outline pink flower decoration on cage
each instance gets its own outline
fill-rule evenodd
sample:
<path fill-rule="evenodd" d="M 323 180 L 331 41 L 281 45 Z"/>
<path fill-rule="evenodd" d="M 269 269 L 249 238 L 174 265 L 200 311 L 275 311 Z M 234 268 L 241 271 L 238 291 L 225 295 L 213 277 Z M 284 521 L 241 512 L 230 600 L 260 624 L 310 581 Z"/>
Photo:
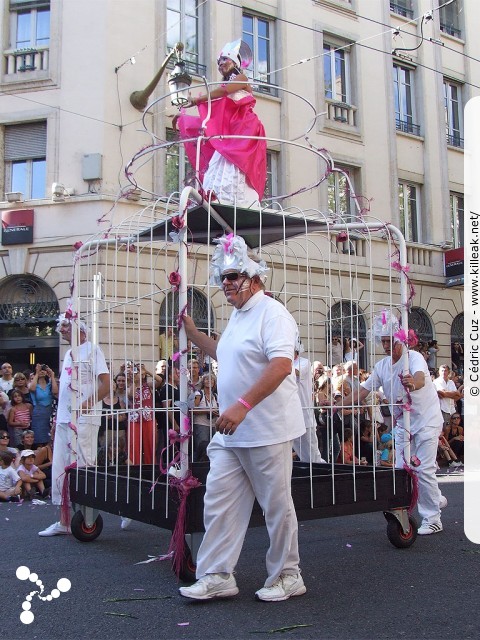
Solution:
<path fill-rule="evenodd" d="M 173 273 L 172 271 L 168 277 L 168 280 L 174 291 L 178 291 L 179 287 L 181 283 L 181 277 L 178 271 L 174 271 Z"/>
<path fill-rule="evenodd" d="M 402 266 L 399 261 L 395 261 L 391 263 L 392 268 L 399 272 L 403 272 L 405 274 L 409 272 L 410 270 L 410 266 L 408 265 Z"/>
<path fill-rule="evenodd" d="M 394 334 L 394 337 L 411 348 L 415 347 L 418 343 L 418 338 L 414 330 L 410 329 L 407 333 L 404 329 L 400 329 L 399 331 Z"/>
<path fill-rule="evenodd" d="M 73 247 L 76 251 L 82 247 L 83 246 L 83 242 L 82 241 L 78 241 L 74 243 Z"/>
<path fill-rule="evenodd" d="M 175 216 L 171 218 L 172 225 L 175 229 L 180 230 L 184 227 L 184 220 L 183 216 Z"/>
<path fill-rule="evenodd" d="M 336 240 L 337 243 L 341 242 L 345 242 L 348 238 L 348 236 L 347 232 L 341 232 L 337 235 Z"/>

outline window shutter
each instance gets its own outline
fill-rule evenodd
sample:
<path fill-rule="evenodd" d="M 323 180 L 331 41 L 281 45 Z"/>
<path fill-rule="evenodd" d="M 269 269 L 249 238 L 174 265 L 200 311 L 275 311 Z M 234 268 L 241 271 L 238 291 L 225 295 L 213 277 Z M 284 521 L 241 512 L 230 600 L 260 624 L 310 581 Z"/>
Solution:
<path fill-rule="evenodd" d="M 24 124 L 5 126 L 5 161 L 10 161 L 42 158 L 46 158 L 46 135 L 47 131 L 46 122 L 35 122 Z"/>

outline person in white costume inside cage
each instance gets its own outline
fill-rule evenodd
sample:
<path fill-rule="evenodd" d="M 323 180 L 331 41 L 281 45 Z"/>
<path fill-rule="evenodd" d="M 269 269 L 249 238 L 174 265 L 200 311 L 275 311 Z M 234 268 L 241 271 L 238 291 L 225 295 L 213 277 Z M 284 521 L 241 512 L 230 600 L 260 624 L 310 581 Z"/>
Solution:
<path fill-rule="evenodd" d="M 53 451 L 51 496 L 53 505 L 63 506 L 62 490 L 65 477 L 65 468 L 76 462 L 78 466 L 95 465 L 98 446 L 98 432 L 101 420 L 101 400 L 110 393 L 110 380 L 108 368 L 102 350 L 87 340 L 88 329 L 84 322 L 63 313 L 58 320 L 57 331 L 66 342 L 72 344 L 72 331 L 76 331 L 78 322 L 79 344 L 74 350 L 69 349 L 65 355 L 60 379 L 58 403 Z M 46 537 L 70 533 L 70 527 L 65 517 L 64 510 L 61 509 L 60 521 L 39 532 L 39 536 Z M 72 424 L 72 389 L 78 390 L 79 417 L 76 425 Z M 75 367 L 77 375 L 72 376 Z"/>
<path fill-rule="evenodd" d="M 375 365 L 371 376 L 360 385 L 360 389 L 351 393 L 343 399 L 343 404 L 348 405 L 362 401 L 372 392 L 381 387 L 389 402 L 394 404 L 393 428 L 395 436 L 395 467 L 402 468 L 405 463 L 409 464 L 411 460 L 405 460 L 404 453 L 405 442 L 410 439 L 411 455 L 418 465 L 415 469 L 418 480 L 418 511 L 423 520 L 417 534 L 426 535 L 442 532 L 441 511 L 447 504 L 446 498 L 441 494 L 435 474 L 438 438 L 442 430 L 443 420 L 435 387 L 434 388 L 426 362 L 422 355 L 412 350 L 408 350 L 408 373 L 404 374 L 403 345 L 396 335 L 399 331 L 399 322 L 388 310 L 384 310 L 373 320 L 372 333 L 376 341 L 380 342 L 387 356 Z M 405 388 L 409 391 L 411 408 L 409 412 L 410 420 L 410 436 L 405 433 L 403 411 Z"/>
<path fill-rule="evenodd" d="M 218 386 L 219 416 L 216 422 L 217 431 L 206 450 L 210 463 L 204 505 L 205 534 L 198 553 L 197 566 L 197 582 L 191 586 L 179 588 L 182 596 L 199 600 L 234 596 L 239 592 L 233 572 L 240 554 L 255 498 L 264 512 L 270 543 L 266 557 L 267 577 L 264 587 L 256 591 L 256 598 L 263 601 L 281 601 L 304 594 L 306 590 L 299 568 L 298 525 L 291 493 L 292 441 L 306 432 L 293 367 L 295 342 L 298 329 L 295 320 L 281 303 L 266 295 L 262 276 L 267 270 L 266 264 L 249 258 L 244 238 L 231 234 L 220 239 L 211 262 L 211 283 L 222 287 L 227 300 L 234 308 L 227 326 L 218 342 L 199 332 L 190 316 L 185 317 L 184 324 L 188 338 L 218 362 Z"/>
<path fill-rule="evenodd" d="M 316 423 L 313 405 L 313 381 L 311 373 L 311 365 L 308 359 L 299 355 L 304 352 L 304 348 L 298 336 L 297 338 L 295 352 L 294 368 L 296 377 L 298 394 L 300 399 L 306 429 L 306 433 L 294 440 L 293 445 L 294 450 L 298 458 L 301 462 L 314 463 L 324 463 L 319 448 L 318 439 L 316 431 Z"/>

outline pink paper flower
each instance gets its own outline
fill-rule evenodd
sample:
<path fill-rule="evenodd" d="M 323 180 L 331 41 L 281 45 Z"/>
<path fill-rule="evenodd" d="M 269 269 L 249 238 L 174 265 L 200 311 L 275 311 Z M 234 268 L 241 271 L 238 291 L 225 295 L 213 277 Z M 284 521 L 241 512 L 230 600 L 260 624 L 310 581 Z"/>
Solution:
<path fill-rule="evenodd" d="M 83 245 L 83 243 L 82 241 L 78 241 L 74 243 L 73 248 L 76 250 L 80 249 Z"/>
<path fill-rule="evenodd" d="M 336 240 L 337 243 L 341 242 L 345 242 L 348 238 L 348 236 L 347 232 L 341 232 L 337 235 Z"/>
<path fill-rule="evenodd" d="M 181 277 L 178 271 L 174 271 L 168 276 L 168 280 L 172 287 L 174 291 L 178 291 L 179 287 L 181 283 Z"/>
<path fill-rule="evenodd" d="M 172 226 L 178 230 L 181 230 L 184 226 L 184 220 L 183 216 L 175 216 L 171 218 Z"/>

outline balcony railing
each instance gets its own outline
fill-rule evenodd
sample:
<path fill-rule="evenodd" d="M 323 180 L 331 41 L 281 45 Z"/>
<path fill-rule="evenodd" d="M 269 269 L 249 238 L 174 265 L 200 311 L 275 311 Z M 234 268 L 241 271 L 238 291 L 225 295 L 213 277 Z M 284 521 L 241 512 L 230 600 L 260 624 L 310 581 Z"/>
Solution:
<path fill-rule="evenodd" d="M 327 119 L 335 122 L 344 123 L 352 126 L 356 126 L 356 113 L 357 109 L 356 107 L 343 102 L 331 101 L 326 98 L 327 115 Z"/>
<path fill-rule="evenodd" d="M 201 64 L 196 61 L 194 61 L 183 58 L 183 60 L 185 63 L 185 68 L 188 73 L 192 75 L 199 76 L 206 76 L 206 65 Z M 171 58 L 167 64 L 167 69 L 173 69 L 175 65 L 175 58 Z"/>
<path fill-rule="evenodd" d="M 391 1 L 390 4 L 390 8 L 391 12 L 392 12 L 407 18 L 413 18 L 414 14 L 412 9 L 410 9 Z"/>
<path fill-rule="evenodd" d="M 440 30 L 445 33 L 449 35 L 453 36 L 457 38 L 461 38 L 462 32 L 461 34 L 461 30 L 453 26 L 453 25 L 440 22 Z"/>
<path fill-rule="evenodd" d="M 418 136 L 420 136 L 420 126 L 411 122 L 407 120 L 396 119 L 396 130 Z"/>
<path fill-rule="evenodd" d="M 458 148 L 464 148 L 464 139 L 460 137 L 460 136 L 456 134 L 452 135 L 447 133 L 446 138 L 447 136 L 447 144 Z"/>
<path fill-rule="evenodd" d="M 28 49 L 9 50 L 4 52 L 4 74 L 9 75 L 20 73 L 25 73 L 33 71 L 44 71 L 48 70 L 49 60 L 49 48 L 38 48 L 36 49 L 30 48 Z"/>

